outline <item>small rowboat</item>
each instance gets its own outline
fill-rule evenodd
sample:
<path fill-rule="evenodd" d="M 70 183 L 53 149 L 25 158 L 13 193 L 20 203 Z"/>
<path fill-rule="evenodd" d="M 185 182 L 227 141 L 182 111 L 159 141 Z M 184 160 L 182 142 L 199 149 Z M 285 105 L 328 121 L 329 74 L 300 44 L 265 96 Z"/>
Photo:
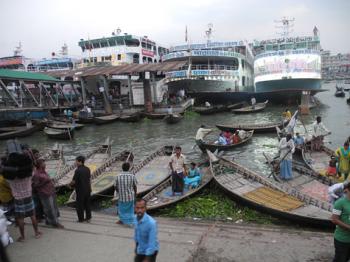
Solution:
<path fill-rule="evenodd" d="M 147 112 L 143 112 L 142 115 L 147 118 L 150 119 L 154 120 L 159 119 L 164 119 L 164 117 L 168 115 L 167 113 L 163 113 Z"/>
<path fill-rule="evenodd" d="M 144 159 L 137 165 L 133 167 L 133 172 L 136 177 L 138 183 L 137 186 L 137 196 L 143 195 L 150 191 L 164 181 L 170 176 L 171 172 L 169 166 L 170 158 L 174 149 L 174 146 L 164 146 L 154 152 Z M 119 198 L 116 195 L 113 199 L 114 203 Z"/>
<path fill-rule="evenodd" d="M 254 172 L 232 161 L 222 158 L 216 158 L 212 153 L 208 152 L 209 156 L 211 170 L 215 182 L 227 193 L 235 200 L 240 202 L 257 210 L 274 216 L 302 224 L 306 224 L 317 227 L 332 227 L 333 225 L 330 219 L 331 215 L 332 207 L 329 203 L 313 197 L 300 191 L 296 188 L 292 187 L 287 184 L 283 184 L 269 180 L 262 175 Z"/>
<path fill-rule="evenodd" d="M 243 125 L 239 124 L 225 125 L 219 125 L 221 124 L 216 125 L 217 128 L 223 131 L 229 131 L 233 133 L 234 132 L 237 130 L 243 130 L 247 131 L 250 130 L 254 130 L 254 133 L 264 133 L 275 132 L 276 128 L 276 127 L 283 128 L 283 126 L 285 126 L 289 123 L 272 123 L 270 124 L 249 124 Z"/>
<path fill-rule="evenodd" d="M 170 114 L 164 117 L 164 121 L 169 124 L 174 124 L 180 122 L 183 118 L 184 117 L 178 114 Z"/>
<path fill-rule="evenodd" d="M 147 209 L 152 210 L 165 207 L 178 202 L 187 198 L 193 195 L 198 192 L 208 184 L 212 180 L 212 175 L 210 171 L 208 166 L 202 165 L 201 170 L 202 176 L 200 185 L 196 188 L 192 189 L 185 188 L 183 195 L 172 196 L 172 180 L 170 177 L 147 194 L 143 197 L 147 202 Z"/>
<path fill-rule="evenodd" d="M 263 111 L 266 107 L 268 103 L 268 100 L 264 101 L 266 102 L 261 103 L 257 103 L 254 107 L 254 109 L 252 106 L 248 106 L 237 109 L 232 110 L 231 112 L 236 113 L 234 114 L 238 114 L 253 113 Z"/>
<path fill-rule="evenodd" d="M 95 124 L 100 125 L 111 123 L 117 121 L 119 119 L 119 115 L 117 114 L 111 114 L 113 115 L 108 115 L 104 116 L 94 117 L 94 120 Z"/>
<path fill-rule="evenodd" d="M 336 90 L 335 95 L 337 97 L 345 97 L 345 94 L 344 89 L 345 88 L 341 87 L 336 86 Z"/>
<path fill-rule="evenodd" d="M 312 170 L 320 175 L 325 176 L 327 176 L 327 171 L 331 157 L 334 155 L 334 151 L 325 146 L 322 146 L 321 151 L 317 151 L 305 150 L 307 149 L 302 150 L 302 157 L 306 165 Z M 338 182 L 334 177 L 333 180 Z"/>
<path fill-rule="evenodd" d="M 121 115 L 119 119 L 120 121 L 125 122 L 137 122 L 141 120 L 141 114 L 137 112 L 138 113 L 134 113 L 130 115 Z"/>
<path fill-rule="evenodd" d="M 208 150 L 212 152 L 217 151 L 215 150 L 221 151 L 230 150 L 238 146 L 242 145 L 247 142 L 251 139 L 254 133 L 253 129 L 252 131 L 247 131 L 247 133 L 246 137 L 239 142 L 239 143 L 227 145 L 219 145 L 214 143 L 210 143 L 198 140 L 196 140 L 196 142 L 197 146 L 205 153 L 207 149 Z"/>
<path fill-rule="evenodd" d="M 32 126 L 28 128 L 25 126 L 14 127 L 10 127 L 0 128 L 0 140 L 11 139 L 17 138 L 20 137 L 24 137 L 29 136 L 35 132 L 43 129 L 43 125 L 42 124 L 38 124 L 36 125 L 32 125 Z"/>
<path fill-rule="evenodd" d="M 50 128 L 59 129 L 70 129 L 79 130 L 83 128 L 85 126 L 82 124 L 66 122 L 55 121 L 49 120 L 48 122 L 47 120 L 46 126 Z"/>
<path fill-rule="evenodd" d="M 86 166 L 90 169 L 91 173 L 92 173 L 106 162 L 109 158 L 111 154 L 111 142 L 109 138 L 110 137 L 108 137 L 105 142 L 92 151 L 89 152 L 85 157 L 85 166 Z M 56 188 L 64 187 L 68 186 L 70 182 L 71 182 L 75 172 L 76 165 L 74 164 L 65 169 L 61 174 L 60 174 L 55 177 L 54 177 L 53 181 Z"/>
<path fill-rule="evenodd" d="M 202 115 L 208 115 L 223 112 L 227 110 L 227 107 L 224 105 L 214 105 L 216 106 L 204 107 L 206 106 L 197 107 L 193 107 L 193 111 Z"/>
<path fill-rule="evenodd" d="M 102 195 L 111 194 L 113 190 L 116 177 L 122 170 L 122 164 L 125 162 L 129 162 L 132 166 L 133 160 L 133 154 L 128 151 L 124 151 L 114 155 L 110 158 L 101 166 L 97 169 L 91 174 L 91 197 L 92 199 Z M 66 204 L 73 204 L 76 200 L 76 193 L 74 190 Z"/>
<path fill-rule="evenodd" d="M 226 108 L 228 110 L 238 109 L 243 107 L 243 106 L 247 104 L 246 102 L 238 102 L 240 103 L 230 104 L 232 105 L 227 105 Z"/>
<path fill-rule="evenodd" d="M 70 140 L 74 138 L 74 129 L 66 128 L 68 129 L 60 129 L 45 127 L 44 129 L 44 133 L 46 134 L 48 138 L 55 139 L 66 140 Z"/>

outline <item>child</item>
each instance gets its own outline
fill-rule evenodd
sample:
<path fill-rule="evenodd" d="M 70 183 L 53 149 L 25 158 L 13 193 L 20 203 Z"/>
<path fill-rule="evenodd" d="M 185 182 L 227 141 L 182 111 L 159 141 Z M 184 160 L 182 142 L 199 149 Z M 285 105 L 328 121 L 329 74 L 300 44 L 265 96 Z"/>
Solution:
<path fill-rule="evenodd" d="M 337 171 L 336 166 L 337 161 L 335 157 L 331 157 L 331 160 L 329 161 L 329 165 L 327 169 L 326 175 L 329 176 L 335 176 L 337 175 Z"/>

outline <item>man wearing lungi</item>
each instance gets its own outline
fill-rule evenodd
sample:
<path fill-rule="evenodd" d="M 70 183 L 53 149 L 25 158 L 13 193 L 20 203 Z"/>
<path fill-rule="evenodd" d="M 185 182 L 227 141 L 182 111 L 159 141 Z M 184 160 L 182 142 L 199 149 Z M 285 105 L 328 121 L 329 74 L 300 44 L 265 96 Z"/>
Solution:
<path fill-rule="evenodd" d="M 175 148 L 175 152 L 176 153 L 171 156 L 171 160 L 169 164 L 170 167 L 172 172 L 172 192 L 174 197 L 176 193 L 178 193 L 183 194 L 184 186 L 184 178 L 187 174 L 185 164 L 185 157 L 181 152 L 181 148 L 180 146 L 176 146 Z"/>

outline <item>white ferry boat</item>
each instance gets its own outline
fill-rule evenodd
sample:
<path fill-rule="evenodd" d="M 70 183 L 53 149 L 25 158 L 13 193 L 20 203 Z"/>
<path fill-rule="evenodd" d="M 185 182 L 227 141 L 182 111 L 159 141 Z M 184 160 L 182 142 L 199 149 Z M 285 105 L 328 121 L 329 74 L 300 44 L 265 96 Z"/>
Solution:
<path fill-rule="evenodd" d="M 283 18 L 280 22 L 282 25 L 283 33 L 281 38 L 258 41 L 254 41 L 253 45 L 253 49 L 255 57 L 254 64 L 254 76 L 255 91 L 257 96 L 262 99 L 267 98 L 271 100 L 277 100 L 281 102 L 295 102 L 299 100 L 303 91 L 308 91 L 313 95 L 321 90 L 321 65 L 320 42 L 317 28 L 315 27 L 313 36 L 289 37 L 290 28 L 294 20 Z"/>
<path fill-rule="evenodd" d="M 115 65 L 135 63 L 138 64 L 162 62 L 162 56 L 169 52 L 167 48 L 159 46 L 156 42 L 151 40 L 146 36 L 141 37 L 133 35 L 127 33 L 121 34 L 121 30 L 117 29 L 112 34 L 112 36 L 95 39 L 90 39 L 86 40 L 82 39 L 78 43 L 82 51 L 82 56 L 83 60 L 82 67 L 100 65 Z"/>
<path fill-rule="evenodd" d="M 209 25 L 209 29 L 206 31 L 207 39 L 207 43 L 192 44 L 188 43 L 180 46 L 171 47 L 169 54 L 164 55 L 163 61 L 188 61 L 180 70 L 169 72 L 166 75 L 166 82 L 168 86 L 169 94 L 174 94 L 180 90 L 184 90 L 186 94 L 196 99 L 196 103 L 202 103 L 206 101 L 214 103 L 226 103 L 243 100 L 247 98 L 249 92 L 253 92 L 253 56 L 248 44 L 243 41 L 217 42 L 211 41 L 212 25 Z"/>

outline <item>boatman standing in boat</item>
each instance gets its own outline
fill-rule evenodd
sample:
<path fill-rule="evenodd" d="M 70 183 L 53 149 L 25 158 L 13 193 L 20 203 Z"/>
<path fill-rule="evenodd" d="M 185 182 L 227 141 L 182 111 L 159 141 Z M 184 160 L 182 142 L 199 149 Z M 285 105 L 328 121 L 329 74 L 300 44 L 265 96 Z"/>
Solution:
<path fill-rule="evenodd" d="M 281 139 L 280 144 L 279 142 L 280 158 L 280 178 L 284 180 L 289 180 L 293 178 L 292 175 L 292 156 L 295 150 L 294 142 L 293 141 L 292 136 L 291 134 L 287 134 L 287 136 Z"/>
<path fill-rule="evenodd" d="M 137 191 L 137 181 L 135 175 L 129 171 L 130 169 L 130 163 L 126 162 L 122 166 L 123 172 L 117 176 L 115 183 L 115 189 L 117 193 L 118 197 L 118 215 L 120 220 L 116 223 L 120 224 L 133 225 L 134 221 L 134 204 L 135 198 Z"/>
<path fill-rule="evenodd" d="M 208 134 L 213 131 L 211 130 L 213 129 L 209 129 L 205 128 L 205 125 L 201 125 L 201 126 L 197 131 L 195 139 L 197 141 L 203 142 L 203 138 Z"/>
<path fill-rule="evenodd" d="M 311 142 L 312 146 L 312 150 L 317 151 L 319 151 L 323 145 L 323 142 L 324 136 L 331 134 L 331 133 L 324 125 L 321 121 L 322 120 L 320 116 L 317 116 L 316 121 L 313 125 L 313 138 Z"/>
<path fill-rule="evenodd" d="M 350 183 L 347 183 L 344 187 L 344 197 L 343 197 L 336 201 L 333 207 L 332 216 L 332 222 L 336 225 L 336 229 L 334 233 L 334 238 L 335 256 L 333 260 L 335 262 L 344 262 L 349 261 L 350 257 Z"/>
<path fill-rule="evenodd" d="M 175 152 L 176 153 L 171 156 L 171 160 L 169 164 L 170 167 L 172 172 L 172 193 L 174 197 L 176 193 L 181 193 L 179 194 L 183 195 L 184 185 L 184 177 L 186 176 L 185 157 L 181 152 L 181 148 L 180 146 L 176 146 L 175 148 Z"/>
<path fill-rule="evenodd" d="M 91 173 L 89 168 L 84 165 L 85 161 L 85 157 L 79 155 L 76 159 L 77 168 L 70 184 L 70 186 L 75 188 L 76 194 L 76 209 L 78 218 L 78 222 L 90 222 L 91 218 L 91 209 L 90 205 L 91 189 Z M 84 211 L 86 216 L 84 220 Z"/>
<path fill-rule="evenodd" d="M 255 109 L 256 101 L 255 97 L 252 97 L 251 100 L 252 109 Z"/>

